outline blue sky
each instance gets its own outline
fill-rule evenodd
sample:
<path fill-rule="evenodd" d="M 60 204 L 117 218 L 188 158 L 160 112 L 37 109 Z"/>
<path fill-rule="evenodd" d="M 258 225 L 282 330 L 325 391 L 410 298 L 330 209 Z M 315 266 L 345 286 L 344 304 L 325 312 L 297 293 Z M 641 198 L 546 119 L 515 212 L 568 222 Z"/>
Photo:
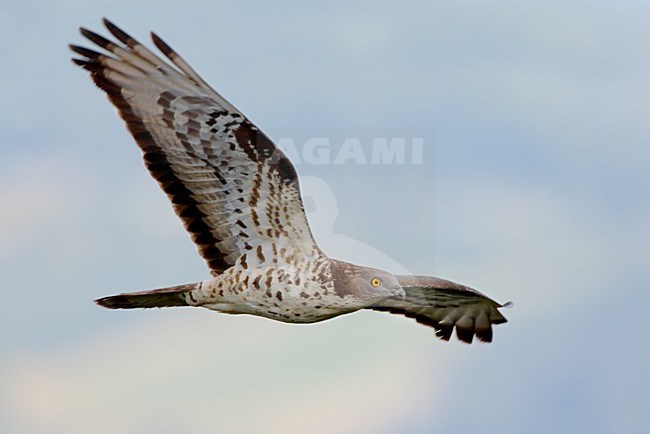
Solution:
<path fill-rule="evenodd" d="M 479 1 L 387 2 L 183 2 L 182 6 L 152 2 L 28 2 L 6 5 L 0 18 L 0 51 L 3 56 L 0 129 L 0 272 L 6 297 L 0 308 L 0 431 L 15 433 L 68 432 L 306 432 L 471 432 L 645 432 L 650 367 L 650 270 L 650 115 L 649 4 L 642 2 Z M 310 326 L 290 326 L 256 318 L 232 317 L 196 309 L 116 312 L 96 308 L 91 299 L 112 293 L 184 283 L 207 277 L 207 271 L 165 198 L 143 168 L 140 153 L 104 96 L 69 62 L 68 42 L 81 42 L 77 26 L 101 30 L 100 18 L 106 15 L 144 43 L 153 29 L 180 52 L 208 81 L 274 139 L 291 138 L 299 145 L 312 138 L 328 138 L 334 153 L 351 137 L 368 150 L 374 137 L 424 140 L 423 164 L 388 165 L 332 164 L 296 166 L 313 208 L 309 216 L 316 237 L 330 255 L 372 266 L 444 277 L 473 286 L 503 302 L 513 299 L 515 307 L 504 312 L 511 322 L 495 329 L 495 342 L 488 346 L 438 342 L 430 330 L 405 319 L 369 311 Z"/>

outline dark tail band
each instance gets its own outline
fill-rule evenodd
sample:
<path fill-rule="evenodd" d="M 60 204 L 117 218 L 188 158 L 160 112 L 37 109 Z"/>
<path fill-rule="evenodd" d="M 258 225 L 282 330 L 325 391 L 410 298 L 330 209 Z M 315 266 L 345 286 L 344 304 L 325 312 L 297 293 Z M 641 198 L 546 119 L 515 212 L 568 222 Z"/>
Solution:
<path fill-rule="evenodd" d="M 105 297 L 95 300 L 95 303 L 103 307 L 111 309 L 124 309 L 143 308 L 187 306 L 184 294 L 197 288 L 200 283 L 193 283 L 182 285 L 152 290 L 130 293 L 125 293 L 113 296 Z"/>

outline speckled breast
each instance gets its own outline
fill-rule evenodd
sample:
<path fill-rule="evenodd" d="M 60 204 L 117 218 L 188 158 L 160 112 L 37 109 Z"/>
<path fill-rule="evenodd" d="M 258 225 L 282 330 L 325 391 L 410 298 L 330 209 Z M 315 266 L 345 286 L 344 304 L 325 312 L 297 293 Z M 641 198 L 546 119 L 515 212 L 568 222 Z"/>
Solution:
<path fill-rule="evenodd" d="M 300 265 L 289 264 L 253 267 L 248 263 L 240 261 L 222 274 L 209 281 L 204 282 L 198 289 L 187 295 L 188 304 L 199 306 L 229 314 L 251 314 L 291 323 L 308 323 L 321 321 L 347 312 L 348 301 L 335 294 L 329 259 L 323 256 L 314 258 Z"/>

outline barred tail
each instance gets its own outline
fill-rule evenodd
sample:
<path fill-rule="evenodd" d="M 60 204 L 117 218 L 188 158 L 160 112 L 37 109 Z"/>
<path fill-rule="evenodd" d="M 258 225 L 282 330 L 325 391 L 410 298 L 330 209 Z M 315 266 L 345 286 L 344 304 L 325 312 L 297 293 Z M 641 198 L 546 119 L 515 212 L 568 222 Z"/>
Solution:
<path fill-rule="evenodd" d="M 95 300 L 95 303 L 103 307 L 111 309 L 122 309 L 145 308 L 184 306 L 188 306 L 184 295 L 189 292 L 199 287 L 199 283 L 194 283 L 152 290 L 130 293 L 125 293 L 113 296 L 105 297 Z"/>

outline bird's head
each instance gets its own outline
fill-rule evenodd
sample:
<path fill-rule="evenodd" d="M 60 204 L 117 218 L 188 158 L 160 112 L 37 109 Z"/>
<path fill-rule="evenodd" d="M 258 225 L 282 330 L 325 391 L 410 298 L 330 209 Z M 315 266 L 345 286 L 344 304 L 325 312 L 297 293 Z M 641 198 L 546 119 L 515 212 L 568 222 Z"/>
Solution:
<path fill-rule="evenodd" d="M 405 298 L 405 292 L 395 276 L 385 271 L 373 268 L 360 266 L 336 260 L 331 260 L 331 269 L 334 282 L 335 294 L 343 298 L 349 297 L 354 299 L 360 305 L 367 306 L 390 297 L 394 297 Z"/>

